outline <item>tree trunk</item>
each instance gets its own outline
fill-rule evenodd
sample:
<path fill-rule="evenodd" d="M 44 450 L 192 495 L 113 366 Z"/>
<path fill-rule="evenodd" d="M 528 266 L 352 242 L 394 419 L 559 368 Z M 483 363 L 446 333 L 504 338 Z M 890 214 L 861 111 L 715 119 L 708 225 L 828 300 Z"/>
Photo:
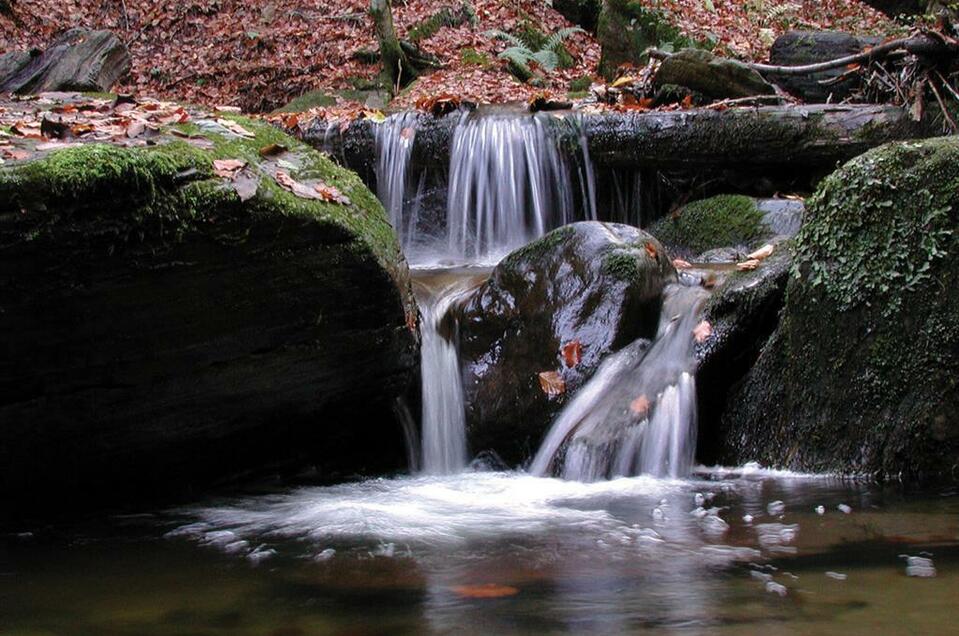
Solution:
<path fill-rule="evenodd" d="M 371 0 L 370 13 L 374 21 L 377 37 L 379 43 L 384 76 L 389 82 L 393 89 L 397 90 L 416 78 L 417 73 L 403 49 L 394 27 L 390 0 Z"/>

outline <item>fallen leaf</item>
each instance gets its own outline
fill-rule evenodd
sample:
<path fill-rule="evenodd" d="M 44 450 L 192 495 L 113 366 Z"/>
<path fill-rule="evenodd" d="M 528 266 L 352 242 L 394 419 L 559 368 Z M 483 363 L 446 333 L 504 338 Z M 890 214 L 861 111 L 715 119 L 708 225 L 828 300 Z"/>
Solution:
<path fill-rule="evenodd" d="M 757 260 L 761 261 L 767 258 L 773 254 L 775 247 L 771 244 L 767 244 L 762 247 L 748 255 L 746 258 L 752 260 Z"/>
<path fill-rule="evenodd" d="M 275 178 L 278 184 L 299 197 L 306 199 L 311 199 L 318 200 L 323 199 L 323 195 L 316 190 L 297 181 L 286 172 L 282 170 L 277 170 Z"/>
<path fill-rule="evenodd" d="M 249 171 L 239 171 L 233 179 L 232 185 L 240 200 L 244 202 L 254 197 L 258 189 L 259 179 L 254 176 L 249 174 Z"/>
<path fill-rule="evenodd" d="M 284 153 L 289 149 L 286 146 L 278 143 L 272 143 L 268 145 L 263 147 L 259 150 L 259 154 L 264 157 L 269 157 L 278 155 Z"/>
<path fill-rule="evenodd" d="M 313 186 L 315 191 L 320 194 L 321 198 L 325 201 L 338 203 L 344 205 L 350 205 L 352 201 L 336 187 L 321 182 Z"/>
<path fill-rule="evenodd" d="M 696 343 L 702 343 L 709 339 L 713 334 L 713 329 L 711 325 L 708 321 L 703 320 L 693 329 L 693 333 Z"/>
<path fill-rule="evenodd" d="M 234 134 L 246 138 L 255 138 L 254 134 L 236 122 L 228 119 L 218 118 L 217 117 L 216 122 Z"/>
<path fill-rule="evenodd" d="M 581 360 L 582 347 L 580 342 L 577 340 L 573 340 L 564 345 L 561 350 L 565 365 L 569 368 L 575 367 Z"/>
<path fill-rule="evenodd" d="M 658 255 L 658 251 L 655 245 L 651 241 L 647 241 L 644 245 L 645 250 L 648 256 L 655 260 Z"/>
<path fill-rule="evenodd" d="M 680 105 L 682 109 L 691 109 L 693 106 L 693 95 L 687 95 L 682 101 Z"/>
<path fill-rule="evenodd" d="M 465 598 L 482 599 L 501 598 L 515 595 L 519 593 L 519 589 L 515 587 L 495 584 L 481 584 L 479 585 L 472 585 L 456 586 L 452 588 L 455 594 Z"/>
<path fill-rule="evenodd" d="M 560 395 L 565 392 L 565 382 L 559 373 L 554 371 L 540 372 L 539 377 L 540 385 L 544 393 L 552 397 Z"/>
<path fill-rule="evenodd" d="M 247 162 L 239 159 L 218 159 L 213 161 L 214 169 L 214 173 L 219 177 L 232 179 L 238 171 L 244 168 L 247 164 Z"/>
<path fill-rule="evenodd" d="M 634 84 L 638 81 L 636 77 L 627 75 L 618 78 L 610 84 L 610 87 L 615 88 L 619 88 L 623 86 Z"/>
<path fill-rule="evenodd" d="M 761 262 L 757 259 L 750 259 L 745 261 L 741 262 L 736 265 L 737 270 L 742 271 L 751 271 L 757 269 Z"/>
<path fill-rule="evenodd" d="M 718 281 L 717 275 L 713 272 L 710 272 L 702 278 L 701 283 L 702 287 L 706 289 L 713 289 L 716 285 Z"/>
<path fill-rule="evenodd" d="M 676 269 L 689 269 L 693 266 L 688 262 L 682 259 L 674 259 L 672 263 Z"/>
<path fill-rule="evenodd" d="M 146 125 L 144 122 L 137 120 L 133 120 L 127 128 L 126 133 L 127 138 L 133 138 L 137 137 L 142 134 L 146 130 Z"/>
<path fill-rule="evenodd" d="M 31 153 L 25 150 L 14 148 L 4 148 L 2 151 L 3 158 L 17 161 L 29 159 L 31 157 Z"/>
<path fill-rule="evenodd" d="M 650 407 L 650 402 L 646 395 L 641 395 L 632 401 L 629 407 L 631 412 L 638 417 L 643 417 L 647 415 Z"/>

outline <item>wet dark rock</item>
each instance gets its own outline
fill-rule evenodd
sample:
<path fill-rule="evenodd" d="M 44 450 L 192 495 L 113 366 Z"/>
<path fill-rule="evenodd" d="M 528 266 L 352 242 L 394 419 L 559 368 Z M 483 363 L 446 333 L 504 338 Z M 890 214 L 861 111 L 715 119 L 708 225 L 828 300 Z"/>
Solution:
<path fill-rule="evenodd" d="M 770 64 L 781 66 L 799 66 L 824 62 L 860 53 L 865 47 L 877 44 L 878 38 L 860 38 L 847 33 L 831 31 L 789 31 L 776 39 L 770 54 Z M 839 102 L 847 98 L 861 84 L 859 74 L 854 74 L 840 82 L 834 81 L 848 72 L 847 68 L 842 67 L 828 71 L 800 76 L 768 73 L 766 78 L 807 103 Z"/>
<path fill-rule="evenodd" d="M 626 225 L 585 222 L 562 227 L 506 257 L 494 270 L 490 279 L 455 310 L 459 325 L 460 352 L 467 409 L 468 439 L 473 453 L 492 449 L 513 466 L 533 454 L 553 419 L 574 392 L 592 375 L 605 355 L 639 339 L 655 336 L 664 285 L 676 276 L 662 246 L 648 233 Z M 567 386 L 564 394 L 550 399 L 540 387 L 540 372 L 558 372 Z M 563 359 L 563 346 L 576 341 L 581 345 L 581 360 L 570 368 Z"/>
<path fill-rule="evenodd" d="M 553 8 L 571 22 L 589 31 L 595 31 L 602 4 L 601 0 L 553 0 L 552 4 Z"/>
<path fill-rule="evenodd" d="M 742 62 L 718 57 L 705 50 L 691 48 L 682 50 L 663 61 L 656 75 L 655 82 L 658 87 L 671 86 L 681 86 L 714 100 L 775 94 L 775 88 L 763 79 L 761 75 Z"/>
<path fill-rule="evenodd" d="M 826 180 L 809 203 L 805 225 L 796 239 L 796 276 L 789 278 L 782 320 L 741 387 L 733 394 L 722 420 L 722 462 L 754 461 L 795 469 L 864 472 L 889 476 L 924 477 L 956 475 L 959 456 L 959 295 L 953 293 L 959 283 L 959 231 L 956 212 L 959 208 L 959 139 L 953 137 L 887 145 L 855 159 Z"/>
<path fill-rule="evenodd" d="M 0 422 L 0 491 L 7 505 L 43 506 L 56 496 L 69 506 L 95 500 L 144 499 L 229 480 L 250 471 L 313 464 L 327 477 L 402 467 L 403 437 L 392 413 L 392 401 L 411 385 L 418 367 L 418 343 L 408 269 L 380 204 L 356 176 L 262 122 L 239 119 L 250 140 L 200 127 L 208 145 L 201 147 L 161 135 L 155 147 L 129 148 L 89 143 L 0 167 Z M 285 145 L 295 179 L 324 179 L 350 198 L 346 205 L 296 197 L 275 182 L 259 149 L 271 144 Z M 229 182 L 214 176 L 213 158 L 243 156 L 259 178 L 255 191 L 242 201 Z"/>
<path fill-rule="evenodd" d="M 110 31 L 95 31 L 83 28 L 73 28 L 62 34 L 42 53 L 7 53 L 0 62 L 0 92 L 10 92 L 20 94 L 34 94 L 42 92 L 67 91 L 107 91 L 129 71 L 131 60 L 126 46 Z"/>

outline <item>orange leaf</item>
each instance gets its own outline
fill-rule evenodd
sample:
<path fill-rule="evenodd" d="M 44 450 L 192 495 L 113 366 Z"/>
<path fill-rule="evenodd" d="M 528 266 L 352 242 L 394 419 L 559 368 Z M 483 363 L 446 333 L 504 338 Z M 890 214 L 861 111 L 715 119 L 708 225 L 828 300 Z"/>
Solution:
<path fill-rule="evenodd" d="M 643 245 L 648 256 L 655 260 L 658 255 L 658 251 L 655 245 L 652 242 L 648 241 Z"/>
<path fill-rule="evenodd" d="M 248 138 L 255 138 L 254 134 L 236 122 L 228 119 L 218 118 L 216 122 L 234 134 L 241 137 Z M 178 123 L 184 123 L 182 120 Z"/>
<path fill-rule="evenodd" d="M 693 107 L 693 95 L 688 95 L 681 101 L 681 107 L 684 109 L 689 109 Z"/>
<path fill-rule="evenodd" d="M 297 181 L 284 171 L 278 170 L 275 176 L 277 183 L 295 195 L 302 198 L 309 199 L 322 199 L 322 195 L 314 189 L 307 186 Z"/>
<path fill-rule="evenodd" d="M 756 259 L 748 259 L 748 260 L 741 262 L 736 265 L 737 270 L 742 271 L 750 271 L 754 270 L 758 268 L 760 264 L 760 260 Z"/>
<path fill-rule="evenodd" d="M 239 159 L 218 159 L 213 161 L 214 169 L 214 173 L 219 177 L 232 179 L 236 173 L 247 165 L 247 162 Z"/>
<path fill-rule="evenodd" d="M 773 254 L 775 247 L 771 244 L 767 244 L 762 247 L 748 255 L 746 258 L 752 260 L 757 260 L 761 261 L 767 258 Z"/>
<path fill-rule="evenodd" d="M 708 321 L 703 320 L 694 328 L 693 333 L 696 343 L 702 343 L 709 339 L 713 334 L 713 329 L 711 325 Z"/>
<path fill-rule="evenodd" d="M 456 586 L 452 588 L 456 595 L 466 598 L 483 599 L 500 598 L 517 595 L 520 589 L 514 587 L 489 583 L 491 584 L 487 584 Z"/>
<path fill-rule="evenodd" d="M 264 157 L 269 157 L 278 155 L 285 152 L 289 149 L 284 145 L 276 143 L 272 143 L 259 149 L 259 154 Z"/>
<path fill-rule="evenodd" d="M 581 344 L 578 340 L 574 340 L 567 343 L 562 347 L 562 355 L 564 359 L 565 365 L 569 368 L 575 367 L 580 362 L 581 358 L 582 348 Z"/>
<path fill-rule="evenodd" d="M 565 391 L 565 382 L 559 373 L 554 371 L 539 373 L 539 377 L 540 385 L 544 393 L 551 397 L 562 395 Z"/>
<path fill-rule="evenodd" d="M 689 269 L 693 266 L 688 262 L 682 259 L 674 259 L 672 263 L 676 269 Z"/>
<path fill-rule="evenodd" d="M 325 201 L 338 203 L 344 205 L 351 205 L 351 200 L 338 189 L 322 182 L 314 185 L 314 190 L 320 194 L 321 198 Z"/>
<path fill-rule="evenodd" d="M 646 395 L 642 395 L 634 399 L 630 404 L 630 411 L 635 415 L 639 417 L 643 417 L 647 415 L 650 407 L 650 402 Z"/>

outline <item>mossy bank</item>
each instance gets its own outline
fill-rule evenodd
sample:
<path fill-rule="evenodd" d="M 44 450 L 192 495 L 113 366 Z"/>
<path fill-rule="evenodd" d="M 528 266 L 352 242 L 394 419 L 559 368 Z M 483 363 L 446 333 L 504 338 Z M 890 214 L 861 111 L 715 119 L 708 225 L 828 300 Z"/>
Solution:
<path fill-rule="evenodd" d="M 11 501 L 28 492 L 37 504 L 53 492 L 111 499 L 173 492 L 224 480 L 267 467 L 317 466 L 326 476 L 402 466 L 402 438 L 391 414 L 394 400 L 405 392 L 418 367 L 416 313 L 405 262 L 382 207 L 357 176 L 263 122 L 191 109 L 176 123 L 152 125 L 147 143 L 114 138 L 105 143 L 74 140 L 63 150 L 17 138 L 26 156 L 0 168 L 0 329 L 3 335 L 0 373 L 0 491 Z"/>

